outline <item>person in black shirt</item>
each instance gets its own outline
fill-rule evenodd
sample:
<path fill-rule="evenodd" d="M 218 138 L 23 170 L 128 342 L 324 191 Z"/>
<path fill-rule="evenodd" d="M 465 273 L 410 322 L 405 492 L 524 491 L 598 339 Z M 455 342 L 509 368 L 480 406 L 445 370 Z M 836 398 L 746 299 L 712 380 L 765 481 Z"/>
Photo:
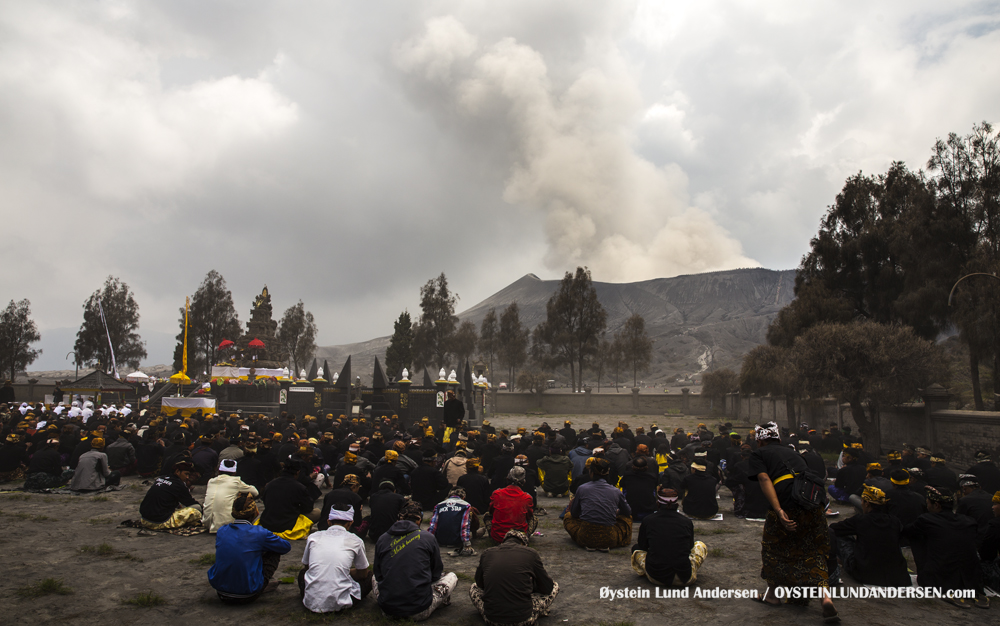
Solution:
<path fill-rule="evenodd" d="M 912 523 L 921 515 L 926 512 L 925 503 L 925 498 L 910 489 L 910 476 L 908 471 L 904 469 L 894 469 L 890 474 L 890 478 L 893 488 L 886 492 L 887 504 L 886 509 L 889 514 L 898 518 L 905 526 Z M 908 541 L 904 539 L 902 545 L 908 545 Z"/>
<path fill-rule="evenodd" d="M 200 524 L 202 519 L 201 505 L 196 502 L 190 492 L 189 487 L 193 479 L 194 467 L 190 461 L 181 461 L 175 464 L 170 475 L 157 477 L 147 492 L 139 508 L 141 522 L 144 527 L 156 530 L 168 529 Z"/>
<path fill-rule="evenodd" d="M 834 484 L 828 488 L 830 495 L 839 502 L 847 504 L 851 495 L 859 494 L 867 474 L 866 466 L 860 463 L 857 450 L 848 448 L 843 451 L 842 457 L 845 465 L 838 470 Z"/>
<path fill-rule="evenodd" d="M 707 547 L 702 541 L 694 542 L 693 522 L 677 511 L 679 496 L 676 490 L 662 485 L 657 491 L 658 510 L 644 519 L 640 527 L 637 542 L 632 548 L 631 561 L 632 569 L 640 576 L 644 576 L 654 584 L 662 586 L 687 585 L 696 581 L 697 572 L 707 555 Z"/>
<path fill-rule="evenodd" d="M 426 450 L 423 455 L 423 464 L 412 472 L 410 476 L 410 484 L 414 500 L 418 502 L 424 510 L 433 510 L 438 503 L 445 499 L 449 485 L 444 475 L 436 467 L 437 454 L 432 450 Z"/>
<path fill-rule="evenodd" d="M 718 513 L 718 501 L 716 497 L 718 480 L 706 472 L 706 468 L 698 463 L 692 463 L 691 468 L 691 473 L 683 479 L 682 486 L 686 495 L 683 500 L 683 511 L 685 515 L 699 519 L 710 519 Z"/>
<path fill-rule="evenodd" d="M 282 463 L 282 473 L 266 485 L 262 497 L 265 507 L 258 524 L 284 539 L 293 540 L 306 538 L 313 522 L 318 518 L 318 511 L 313 515 L 315 501 L 306 485 L 297 477 L 305 466 L 300 460 L 292 458 Z"/>
<path fill-rule="evenodd" d="M 799 454 L 790 448 L 780 445 L 778 428 L 774 421 L 755 428 L 755 438 L 759 446 L 750 457 L 750 480 L 756 477 L 770 506 L 763 528 L 761 577 L 768 583 L 768 589 L 761 601 L 773 605 L 782 603 L 773 593 L 778 586 L 828 588 L 827 556 L 830 551 L 829 534 L 824 508 L 805 509 L 794 501 L 792 492 L 795 476 L 806 472 L 808 467 Z M 824 593 L 821 601 L 824 619 L 830 622 L 840 620 L 830 596 Z M 808 599 L 787 599 L 788 604 L 808 604 Z"/>
<path fill-rule="evenodd" d="M 624 493 L 632 513 L 633 521 L 641 521 L 648 515 L 653 513 L 656 509 L 655 495 L 657 486 L 657 478 L 648 471 L 646 457 L 638 457 L 633 460 L 631 470 L 622 477 L 619 486 Z"/>
<path fill-rule="evenodd" d="M 768 504 L 760 487 L 759 481 L 752 479 L 750 475 L 750 461 L 751 449 L 748 444 L 743 444 L 741 451 L 741 459 L 733 467 L 729 477 L 725 483 L 733 494 L 734 502 L 734 513 L 737 518 L 761 521 L 765 518 L 768 508 Z"/>
<path fill-rule="evenodd" d="M 993 517 L 992 504 L 992 495 L 981 489 L 977 477 L 969 474 L 964 474 L 959 477 L 960 493 L 956 513 L 960 515 L 965 515 L 976 521 L 980 535 L 985 533 L 987 525 Z"/>
<path fill-rule="evenodd" d="M 931 465 L 930 469 L 925 470 L 926 483 L 939 489 L 944 488 L 952 492 L 957 492 L 959 488 L 958 481 L 958 475 L 952 470 L 946 466 L 945 458 L 939 454 L 935 454 L 930 457 Z"/>
<path fill-rule="evenodd" d="M 546 571 L 540 557 L 536 551 L 528 547 L 528 535 L 518 530 L 509 530 L 500 545 L 490 548 L 483 553 L 470 592 L 472 602 L 488 624 L 533 624 L 542 616 L 546 615 L 559 590 L 558 584 L 553 581 Z"/>
<path fill-rule="evenodd" d="M 988 452 L 981 450 L 976 453 L 975 458 L 977 462 L 964 473 L 976 475 L 983 490 L 991 494 L 995 493 L 1000 490 L 1000 469 L 992 461 Z"/>
<path fill-rule="evenodd" d="M 465 490 L 466 494 L 465 500 L 471 504 L 476 510 L 484 513 L 488 510 L 492 493 L 489 480 L 482 474 L 479 459 L 471 458 L 466 461 L 466 473 L 458 478 L 457 486 Z"/>
<path fill-rule="evenodd" d="M 443 412 L 443 422 L 445 429 L 443 436 L 443 440 L 449 450 L 453 448 L 450 443 L 450 435 L 457 429 L 464 418 L 466 411 L 464 405 L 461 400 L 457 399 L 456 395 L 454 391 L 449 390 L 447 393 L 447 399 L 444 403 Z"/>
<path fill-rule="evenodd" d="M 992 498 L 992 509 L 994 517 L 989 523 L 979 546 L 979 552 L 984 585 L 995 591 L 1000 590 L 1000 491 L 996 491 Z"/>
<path fill-rule="evenodd" d="M 403 496 L 395 492 L 395 484 L 389 480 L 380 483 L 376 492 L 371 495 L 369 499 L 370 512 L 368 531 L 368 539 L 374 543 L 397 521 L 405 501 Z"/>
<path fill-rule="evenodd" d="M 342 504 L 351 506 L 354 513 L 354 519 L 349 531 L 363 538 L 367 532 L 368 524 L 364 522 L 362 499 L 358 492 L 362 486 L 355 475 L 349 473 L 340 486 L 327 493 L 323 500 L 320 516 L 317 522 L 317 530 L 326 530 L 330 524 L 328 517 L 332 508 L 337 504 Z"/>
<path fill-rule="evenodd" d="M 903 526 L 899 519 L 885 512 L 886 494 L 879 488 L 866 485 L 862 494 L 863 512 L 848 519 L 831 525 L 838 539 L 838 551 L 846 572 L 862 584 L 881 586 L 910 586 L 911 582 L 907 569 L 906 561 L 899 546 Z"/>
<path fill-rule="evenodd" d="M 399 455 L 397 451 L 393 450 L 385 450 L 383 458 L 372 473 L 371 484 L 376 486 L 387 480 L 393 481 L 396 493 L 405 494 L 409 494 L 409 485 L 404 471 L 399 467 L 398 462 Z"/>
<path fill-rule="evenodd" d="M 917 582 L 920 587 L 937 587 L 943 590 L 974 589 L 977 597 L 976 605 L 989 603 L 983 595 L 980 559 L 977 553 L 977 526 L 975 521 L 966 516 L 953 513 L 954 498 L 950 490 L 928 486 L 927 491 L 927 512 L 903 529 L 903 535 L 910 540 L 917 569 Z M 964 608 L 971 605 L 964 599 L 947 599 L 951 603 Z"/>

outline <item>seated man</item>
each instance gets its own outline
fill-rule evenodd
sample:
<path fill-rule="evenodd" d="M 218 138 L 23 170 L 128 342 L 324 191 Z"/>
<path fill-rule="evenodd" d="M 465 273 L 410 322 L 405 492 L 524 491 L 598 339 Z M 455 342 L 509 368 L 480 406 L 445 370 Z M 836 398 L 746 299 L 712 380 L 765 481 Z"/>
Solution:
<path fill-rule="evenodd" d="M 106 486 L 112 486 L 120 484 L 121 473 L 117 471 L 112 471 L 109 466 L 108 458 L 104 451 L 105 445 L 105 439 L 95 437 L 90 440 L 92 449 L 80 456 L 69 488 L 76 491 L 94 491 L 102 489 Z"/>
<path fill-rule="evenodd" d="M 369 540 L 374 543 L 398 520 L 400 512 L 405 502 L 404 497 L 395 491 L 396 487 L 394 482 L 390 480 L 385 480 L 377 486 L 378 490 L 372 494 L 369 500 L 370 510 L 369 523 L 367 535 Z"/>
<path fill-rule="evenodd" d="M 707 472 L 705 466 L 696 462 L 691 464 L 691 472 L 682 481 L 682 485 L 685 495 L 683 501 L 683 514 L 699 519 L 712 519 L 718 512 L 719 508 L 718 501 L 716 497 L 718 482 L 717 478 Z"/>
<path fill-rule="evenodd" d="M 622 492 L 606 482 L 610 469 L 610 464 L 607 459 L 595 458 L 589 469 L 593 481 L 580 486 L 564 519 L 564 527 L 572 539 L 579 545 L 590 551 L 598 550 L 607 553 L 610 548 L 627 545 L 631 541 L 632 529 L 631 510 Z"/>
<path fill-rule="evenodd" d="M 707 555 L 707 546 L 701 541 L 694 542 L 693 522 L 678 511 L 678 492 L 671 487 L 660 486 L 657 491 L 658 511 L 644 519 L 639 529 L 638 542 L 632 547 L 631 566 L 639 576 L 646 576 L 649 581 L 659 586 L 687 585 L 696 581 L 697 572 Z"/>
<path fill-rule="evenodd" d="M 36 450 L 31 454 L 26 473 L 27 478 L 24 484 L 24 490 L 37 490 L 62 487 L 68 483 L 74 474 L 71 470 L 63 471 L 62 460 L 58 451 L 59 439 L 48 439 L 45 445 Z M 21 443 L 19 447 L 15 445 L 14 449 L 20 449 L 25 456 L 25 444 Z M 32 448 L 28 447 L 29 453 Z"/>
<path fill-rule="evenodd" d="M 866 486 L 870 486 L 878 489 L 887 495 L 893 488 L 893 483 L 883 475 L 883 469 L 880 463 L 874 462 L 866 465 L 866 474 L 865 479 L 860 488 L 859 491 L 849 496 L 848 503 L 852 505 L 858 514 L 863 513 L 863 505 L 862 494 Z"/>
<path fill-rule="evenodd" d="M 162 530 L 182 527 L 201 523 L 202 517 L 201 507 L 192 496 L 189 489 L 191 483 L 194 466 L 190 461 L 180 461 L 175 463 L 171 474 L 157 477 L 147 492 L 139 508 L 142 526 L 155 530 Z"/>
<path fill-rule="evenodd" d="M 886 512 L 887 495 L 880 489 L 867 484 L 862 494 L 863 512 L 830 526 L 837 538 L 837 550 L 845 571 L 856 580 L 864 585 L 889 586 L 910 586 L 911 582 L 907 569 L 906 561 L 900 549 L 900 537 L 903 525 L 900 520 Z"/>
<path fill-rule="evenodd" d="M 465 490 L 466 494 L 466 499 L 476 510 L 480 515 L 488 511 L 492 490 L 490 486 L 490 482 L 481 471 L 480 458 L 470 458 L 466 464 L 466 473 L 458 479 L 457 486 Z"/>
<path fill-rule="evenodd" d="M 471 540 L 474 535 L 479 535 L 477 510 L 464 499 L 466 494 L 464 490 L 456 487 L 450 491 L 449 497 L 437 505 L 434 509 L 428 530 L 437 539 L 439 546 L 452 547 L 457 548 L 453 556 L 474 556 L 476 553 L 471 544 Z"/>
<path fill-rule="evenodd" d="M 113 471 L 118 471 L 121 476 L 128 476 L 135 473 L 137 464 L 135 449 L 128 439 L 125 435 L 135 430 L 129 427 L 128 430 L 106 446 L 105 451 L 108 457 L 109 468 Z"/>
<path fill-rule="evenodd" d="M 314 498 L 307 487 L 299 476 L 304 467 L 300 460 L 291 458 L 282 463 L 282 473 L 266 485 L 263 494 L 265 510 L 256 523 L 281 537 L 290 540 L 298 540 L 307 537 L 313 523 Z"/>
<path fill-rule="evenodd" d="M 531 496 L 522 490 L 526 479 L 526 473 L 523 467 L 515 466 L 510 469 L 507 477 L 508 487 L 494 491 L 491 497 L 489 512 L 489 529 L 491 538 L 498 543 L 502 542 L 508 530 L 518 530 L 530 537 L 537 526 L 537 520 L 534 516 Z"/>
<path fill-rule="evenodd" d="M 203 507 L 203 524 L 208 527 L 210 533 L 216 533 L 220 527 L 232 522 L 231 512 L 238 495 L 248 493 L 255 497 L 259 495 L 256 488 L 246 483 L 237 475 L 237 461 L 230 459 L 223 459 L 219 465 L 217 476 L 208 481 Z"/>
<path fill-rule="evenodd" d="M 313 613 L 323 613 L 338 612 L 356 605 L 372 591 L 373 575 L 365 553 L 364 541 L 349 530 L 355 519 L 355 513 L 350 505 L 337 503 L 331 507 L 327 519 L 329 525 L 326 530 L 314 533 L 308 537 L 302 560 L 303 566 L 298 575 L 300 593 L 304 606 Z"/>
<path fill-rule="evenodd" d="M 289 542 L 278 537 L 269 531 L 252 524 L 259 514 L 254 497 L 244 493 L 235 497 L 228 516 L 231 521 L 218 527 L 216 541 L 216 561 L 208 572 L 209 581 L 224 604 L 247 604 L 256 600 L 261 594 L 277 589 L 278 581 L 270 581 L 280 562 L 280 555 L 288 553 L 291 547 Z"/>
<path fill-rule="evenodd" d="M 996 491 L 991 499 L 993 516 L 988 525 L 979 547 L 979 553 L 984 584 L 995 592 L 1000 590 L 1000 491 Z"/>
<path fill-rule="evenodd" d="M 851 495 L 860 493 L 867 474 L 866 466 L 859 461 L 859 450 L 852 448 L 845 448 L 842 453 L 842 457 L 844 464 L 837 472 L 834 484 L 827 488 L 831 497 L 841 503 L 848 503 Z"/>
<path fill-rule="evenodd" d="M 408 618 L 414 621 L 424 621 L 441 605 L 448 605 L 458 580 L 454 572 L 444 575 L 439 546 L 433 534 L 420 530 L 419 524 L 422 520 L 421 504 L 409 500 L 400 513 L 400 518 L 378 541 L 375 547 L 373 592 L 380 608 L 386 615 L 396 618 Z"/>
<path fill-rule="evenodd" d="M 470 588 L 470 598 L 488 626 L 515 624 L 530 626 L 547 613 L 558 592 L 558 586 L 546 572 L 539 554 L 528 546 L 528 536 L 518 530 L 509 530 L 500 545 L 486 550 L 483 554 L 475 575 L 475 581 Z"/>
<path fill-rule="evenodd" d="M 910 489 L 910 473 L 904 469 L 893 469 L 890 474 L 890 478 L 893 488 L 886 493 L 886 512 L 900 520 L 904 526 L 912 523 L 921 515 L 926 512 L 925 503 L 926 499 Z M 909 545 L 904 539 L 903 545 Z"/>
<path fill-rule="evenodd" d="M 977 522 L 980 536 L 985 534 L 989 522 L 993 519 L 992 502 L 992 495 L 980 488 L 979 479 L 975 475 L 964 474 L 959 477 L 960 492 L 956 508 L 956 514 L 968 516 Z"/>
<path fill-rule="evenodd" d="M 619 485 L 625 496 L 633 515 L 635 521 L 640 521 L 656 510 L 655 494 L 657 485 L 657 476 L 652 474 L 648 468 L 649 458 L 640 456 L 632 460 L 631 468 L 621 479 Z"/>
<path fill-rule="evenodd" d="M 573 467 L 573 462 L 565 455 L 561 446 L 556 445 L 552 447 L 549 455 L 539 459 L 536 463 L 537 467 L 540 485 L 548 497 L 561 497 L 569 493 Z"/>
<path fill-rule="evenodd" d="M 369 523 L 364 521 L 362 498 L 359 493 L 362 487 L 361 483 L 356 474 L 347 474 L 339 487 L 328 492 L 324 498 L 319 520 L 317 524 L 319 530 L 325 530 L 329 524 L 327 520 L 332 507 L 336 504 L 344 504 L 350 506 L 354 512 L 355 518 L 350 531 L 360 537 L 364 537 Z"/>
<path fill-rule="evenodd" d="M 983 595 L 980 561 L 977 551 L 977 526 L 975 521 L 966 516 L 953 513 L 954 497 L 950 489 L 928 486 L 926 490 L 927 498 L 927 513 L 923 514 L 913 523 L 903 528 L 903 536 L 910 540 L 917 569 L 917 582 L 920 587 L 937 587 L 943 590 L 974 589 L 977 597 L 976 604 L 986 607 L 989 600 Z M 967 607 L 971 604 L 964 599 L 946 599 L 951 603 L 961 607 Z"/>

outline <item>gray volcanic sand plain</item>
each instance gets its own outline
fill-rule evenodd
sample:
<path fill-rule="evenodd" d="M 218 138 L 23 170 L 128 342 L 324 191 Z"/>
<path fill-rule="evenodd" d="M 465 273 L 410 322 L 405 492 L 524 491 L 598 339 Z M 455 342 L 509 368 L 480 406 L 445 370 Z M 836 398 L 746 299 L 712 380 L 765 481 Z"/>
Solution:
<path fill-rule="evenodd" d="M 124 490 L 94 496 L 0 493 L 0 546 L 5 572 L 0 578 L 0 597 L 4 610 L 0 624 L 66 623 L 71 624 L 260 624 L 328 622 L 347 625 L 398 623 L 383 616 L 370 596 L 358 607 L 339 615 L 312 615 L 301 606 L 296 584 L 285 584 L 246 607 L 227 607 L 220 603 L 205 577 L 208 566 L 197 562 L 202 555 L 214 555 L 214 535 L 203 534 L 185 538 L 156 532 L 142 537 L 135 528 L 117 528 L 122 519 L 138 519 L 138 507 L 146 488 L 137 477 L 126 477 Z M 792 624 L 822 624 L 818 601 L 806 609 L 791 607 L 770 608 L 745 599 L 656 599 L 656 587 L 631 572 L 628 547 L 612 550 L 610 554 L 585 552 L 570 541 L 557 516 L 568 499 L 539 497 L 539 502 L 547 511 L 537 528 L 544 536 L 531 538 L 552 577 L 560 584 L 560 593 L 541 625 L 578 624 L 617 626 L 673 623 Z M 694 521 L 696 538 L 706 543 L 711 553 L 698 574 L 698 588 L 763 591 L 759 549 L 762 524 L 735 519 L 728 489 L 721 489 L 723 522 Z M 898 600 L 843 599 L 836 603 L 845 624 L 977 624 L 994 620 L 1000 608 L 961 610 L 935 599 Z M 445 571 L 454 571 L 460 580 L 450 606 L 438 610 L 426 624 L 471 625 L 484 624 L 467 595 L 479 557 L 453 558 L 443 551 Z M 632 416 L 519 416 L 498 416 L 491 422 L 499 428 L 537 425 L 544 419 L 557 428 L 568 418 L 578 427 L 587 427 L 596 419 L 608 433 L 621 418 L 634 427 L 655 422 L 664 429 L 682 426 L 689 429 L 708 418 L 670 417 L 654 420 Z M 17 592 L 46 578 L 60 579 L 73 593 L 23 597 Z M 297 541 L 283 558 L 276 577 L 291 577 L 298 571 L 305 541 Z M 609 600 L 600 598 L 601 588 L 649 590 L 650 599 Z M 160 597 L 164 603 L 148 607 L 126 603 L 144 592 Z M 482 538 L 473 544 L 480 553 L 493 543 Z M 203 499 L 205 487 L 195 487 L 195 498 Z M 0 489 L 15 489 L 19 484 L 5 483 Z M 850 514 L 846 507 L 836 507 L 843 517 Z M 374 549 L 368 544 L 369 561 Z"/>

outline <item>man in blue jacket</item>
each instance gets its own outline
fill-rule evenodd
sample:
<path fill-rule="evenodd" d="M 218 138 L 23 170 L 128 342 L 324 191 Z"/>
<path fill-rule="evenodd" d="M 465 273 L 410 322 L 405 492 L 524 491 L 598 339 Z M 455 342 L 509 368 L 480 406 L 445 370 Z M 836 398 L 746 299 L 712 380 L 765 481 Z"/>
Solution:
<path fill-rule="evenodd" d="M 278 583 L 270 581 L 279 564 L 281 555 L 288 553 L 291 547 L 290 543 L 262 527 L 252 525 L 258 514 L 256 503 L 250 494 L 239 494 L 234 502 L 232 513 L 234 522 L 219 527 L 216 537 L 216 562 L 208 572 L 209 581 L 223 603 L 236 605 L 252 603 L 263 593 L 274 590 Z"/>

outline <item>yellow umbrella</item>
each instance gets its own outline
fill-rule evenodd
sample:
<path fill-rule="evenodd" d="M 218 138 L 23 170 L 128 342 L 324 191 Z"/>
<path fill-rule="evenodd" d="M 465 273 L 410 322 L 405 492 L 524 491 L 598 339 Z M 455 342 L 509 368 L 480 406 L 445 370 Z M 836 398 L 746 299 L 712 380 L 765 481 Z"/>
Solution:
<path fill-rule="evenodd" d="M 189 384 L 192 382 L 190 378 L 182 372 L 178 372 L 170 377 L 168 380 L 172 383 L 180 385 L 185 384 Z"/>

